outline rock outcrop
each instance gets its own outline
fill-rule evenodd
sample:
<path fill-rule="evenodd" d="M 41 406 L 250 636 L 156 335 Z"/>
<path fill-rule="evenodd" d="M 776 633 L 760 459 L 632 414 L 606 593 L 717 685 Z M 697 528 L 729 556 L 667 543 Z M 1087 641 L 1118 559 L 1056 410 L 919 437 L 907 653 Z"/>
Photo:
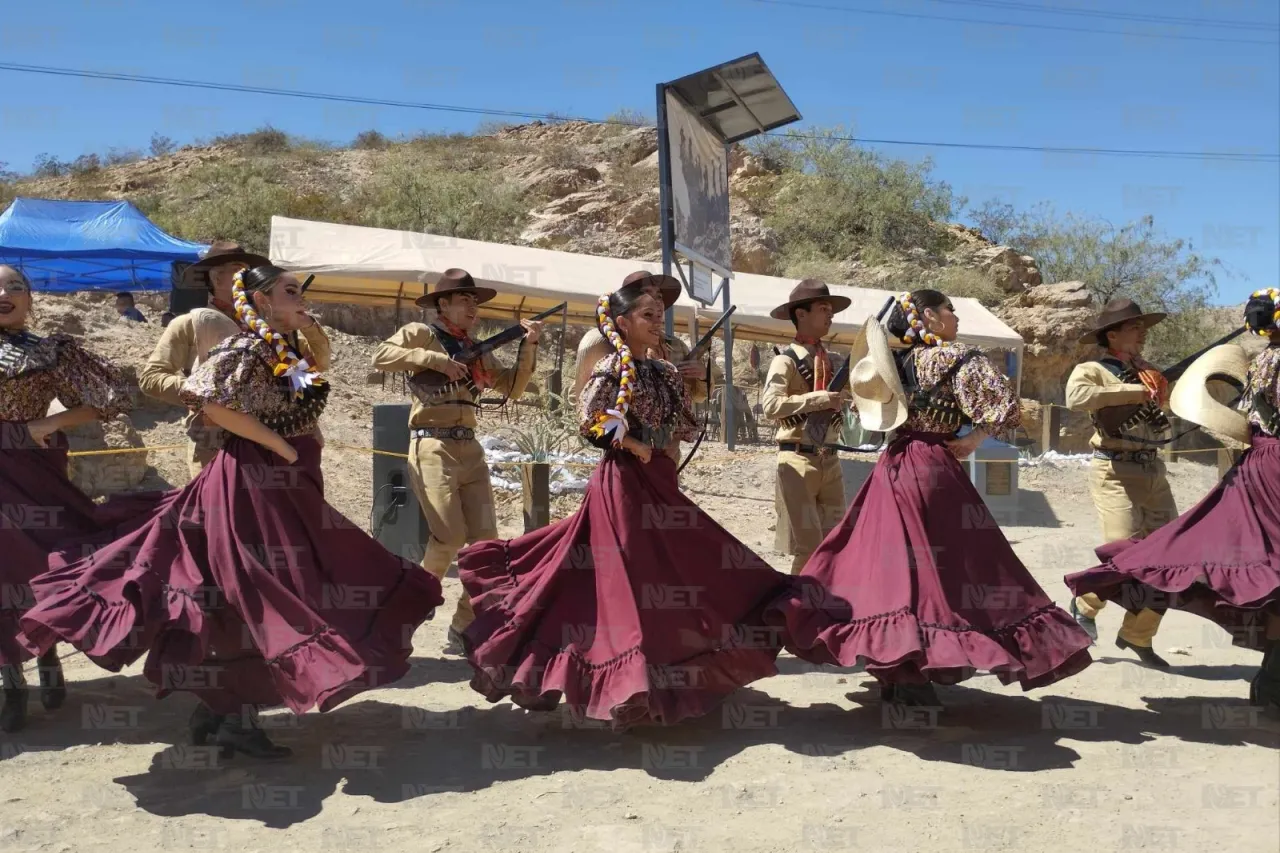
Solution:
<path fill-rule="evenodd" d="M 1088 330 L 1096 316 L 1097 308 L 1085 284 L 1081 282 L 1064 282 L 1055 284 L 1033 286 L 1005 300 L 994 312 L 1007 324 L 1022 336 L 1025 343 L 1021 393 L 1025 397 L 1061 404 L 1066 379 L 1074 365 L 1091 356 L 1096 348 L 1078 342 L 1078 338 Z"/>

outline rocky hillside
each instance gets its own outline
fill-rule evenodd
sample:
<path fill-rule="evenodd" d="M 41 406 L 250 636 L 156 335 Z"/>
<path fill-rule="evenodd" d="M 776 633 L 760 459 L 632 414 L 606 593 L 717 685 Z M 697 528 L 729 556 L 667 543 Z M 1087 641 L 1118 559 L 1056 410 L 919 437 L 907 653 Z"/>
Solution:
<path fill-rule="evenodd" d="M 537 122 L 472 136 L 426 137 L 395 143 L 364 133 L 351 149 L 297 141 L 270 129 L 145 159 L 106 165 L 93 160 L 47 166 L 43 175 L 2 186 L 6 193 L 57 198 L 129 199 L 170 232 L 189 239 L 238 238 L 263 250 L 272 214 L 417 230 L 592 254 L 658 260 L 657 132 L 650 127 Z M 741 271 L 797 277 L 815 274 L 851 285 L 895 289 L 932 284 L 954 295 L 980 298 L 1028 339 L 1022 393 L 1033 398 L 1056 400 L 1065 373 L 1081 353 L 1072 341 L 1094 310 L 1082 285 L 1044 283 L 1033 259 L 958 225 L 934 222 L 910 206 L 884 214 L 911 219 L 893 240 L 845 240 L 842 257 L 787 237 L 778 205 L 792 204 L 804 175 L 736 146 L 730 161 L 734 267 Z M 337 310 L 324 319 L 341 329 L 368 334 L 382 329 L 345 327 Z"/>

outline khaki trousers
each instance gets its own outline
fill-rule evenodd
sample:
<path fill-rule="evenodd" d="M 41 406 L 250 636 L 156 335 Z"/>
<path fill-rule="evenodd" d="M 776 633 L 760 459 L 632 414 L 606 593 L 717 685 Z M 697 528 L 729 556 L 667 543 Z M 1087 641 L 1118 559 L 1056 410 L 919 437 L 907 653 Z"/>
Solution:
<path fill-rule="evenodd" d="M 187 449 L 187 462 L 191 478 L 194 479 L 212 460 L 221 448 L 224 438 L 222 430 L 216 428 L 208 428 L 193 426 L 187 431 L 190 438 Z"/>
<path fill-rule="evenodd" d="M 1130 462 L 1115 462 L 1094 457 L 1091 461 L 1090 490 L 1100 519 L 1104 542 L 1110 542 L 1148 535 L 1177 516 L 1177 509 L 1168 481 L 1164 462 L 1158 459 L 1147 465 Z M 1150 647 L 1163 615 L 1148 608 L 1135 614 L 1126 612 L 1118 636 L 1136 646 Z M 1106 603 L 1092 592 L 1076 598 L 1076 605 L 1082 615 L 1093 619 Z"/>
<path fill-rule="evenodd" d="M 443 578 L 463 545 L 479 541 L 496 539 L 498 535 L 491 483 L 483 449 L 478 441 L 428 438 L 413 438 L 409 450 L 411 483 L 431 531 L 421 565 L 439 579 Z M 463 631 L 475 618 L 468 594 L 463 589 L 451 625 L 454 630 Z"/>
<path fill-rule="evenodd" d="M 791 573 L 797 575 L 825 537 L 839 522 L 845 511 L 844 485 L 839 459 L 833 454 L 823 456 L 781 450 L 778 455 L 775 500 L 777 515 L 775 547 L 779 552 L 793 554 Z"/>

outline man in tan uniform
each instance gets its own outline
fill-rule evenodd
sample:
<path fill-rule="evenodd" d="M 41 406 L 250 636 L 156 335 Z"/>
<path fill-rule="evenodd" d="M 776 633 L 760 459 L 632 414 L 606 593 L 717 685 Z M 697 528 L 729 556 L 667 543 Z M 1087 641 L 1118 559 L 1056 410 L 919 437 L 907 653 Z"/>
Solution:
<path fill-rule="evenodd" d="M 242 331 L 236 320 L 232 299 L 233 278 L 238 271 L 271 264 L 265 256 L 248 252 L 232 241 L 216 241 L 200 261 L 188 268 L 187 274 L 203 278 L 211 294 L 212 307 L 195 309 L 170 321 L 165 327 L 152 354 L 139 374 L 139 388 L 143 394 L 177 406 L 184 405 L 178 393 L 194 367 L 204 362 L 210 349 L 228 337 Z M 190 473 L 193 479 L 214 456 L 223 443 L 224 433 L 201 416 L 191 412 L 183 422 L 189 438 L 187 458 Z M 299 338 L 293 341 L 302 357 L 322 372 L 330 367 L 330 344 L 321 326 L 313 320 L 313 325 L 302 330 Z"/>
<path fill-rule="evenodd" d="M 669 361 L 676 365 L 684 380 L 692 402 L 701 403 L 708 399 L 710 391 L 706 378 L 706 370 L 702 361 L 688 361 L 691 346 L 676 336 L 662 337 L 662 350 L 649 355 Z M 594 326 L 584 336 L 578 347 L 576 378 L 572 391 L 572 401 L 575 405 L 597 362 L 612 353 L 612 346 Z M 659 300 L 669 309 L 678 300 L 681 285 L 675 277 L 650 273 L 642 270 L 628 275 L 618 290 L 637 288 Z M 724 376 L 714 363 L 711 371 L 713 383 Z"/>
<path fill-rule="evenodd" d="M 1146 536 L 1178 515 L 1159 448 L 1172 438 L 1172 426 L 1162 409 L 1167 402 L 1167 385 L 1160 373 L 1141 359 L 1147 329 L 1164 319 L 1164 313 L 1145 313 L 1130 299 L 1116 299 L 1106 304 L 1093 330 L 1081 338 L 1081 342 L 1093 340 L 1103 352 L 1098 360 L 1077 365 L 1068 378 L 1065 396 L 1068 410 L 1090 413 L 1095 429 L 1089 486 L 1101 523 L 1105 543 Z M 1138 613 L 1126 612 L 1116 642 L 1121 649 L 1132 649 L 1146 665 L 1161 667 L 1169 666 L 1151 647 L 1163 613 L 1144 608 Z M 1095 617 L 1106 604 L 1094 594 L 1073 598 L 1070 611 L 1082 627 L 1096 639 Z M 1106 409 L 1124 406 L 1137 408 L 1119 427 L 1107 429 L 1098 417 Z"/>
<path fill-rule="evenodd" d="M 836 526 L 845 511 L 844 487 L 840 462 L 831 448 L 813 446 L 805 435 L 804 425 L 807 414 L 825 410 L 841 412 L 847 391 L 836 393 L 826 390 L 836 368 L 821 341 L 830 331 L 833 315 L 852 304 L 847 297 L 830 295 L 827 284 L 815 279 L 805 279 L 792 290 L 789 301 L 771 311 L 771 316 L 780 320 L 790 319 L 796 329 L 795 340 L 773 358 L 767 373 L 762 404 L 763 416 L 778 423 L 775 437 L 779 446 L 775 500 L 777 515 L 775 549 L 793 555 L 791 571 L 797 575 L 828 532 Z M 828 430 L 825 443 L 837 443 L 843 423 L 840 417 L 834 417 Z"/>
<path fill-rule="evenodd" d="M 498 538 L 491 482 L 483 448 L 475 438 L 480 392 L 490 388 L 516 399 L 524 393 L 534 369 L 541 322 L 521 321 L 526 330 L 515 366 L 505 369 L 489 354 L 469 368 L 449 355 L 472 343 L 468 335 L 477 320 L 479 305 L 492 299 L 497 291 L 476 286 L 471 275 L 460 269 L 445 270 L 432 293 L 417 300 L 417 305 L 436 309 L 437 317 L 433 324 L 409 323 L 380 345 L 374 355 L 373 366 L 378 371 L 418 373 L 429 368 L 463 384 L 445 390 L 430 406 L 416 399 L 411 407 L 409 463 L 412 483 L 431 531 L 422 562 L 425 569 L 441 580 L 464 544 Z M 463 590 L 450 627 L 448 652 L 462 652 L 461 634 L 475 618 L 468 595 Z"/>

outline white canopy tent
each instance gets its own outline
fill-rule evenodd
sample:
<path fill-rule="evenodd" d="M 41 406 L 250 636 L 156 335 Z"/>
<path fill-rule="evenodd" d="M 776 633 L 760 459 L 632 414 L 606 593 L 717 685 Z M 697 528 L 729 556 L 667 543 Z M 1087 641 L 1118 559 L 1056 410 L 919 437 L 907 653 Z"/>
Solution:
<path fill-rule="evenodd" d="M 640 268 L 661 272 L 660 263 L 596 256 L 408 232 L 295 219 L 273 216 L 269 254 L 274 263 L 299 273 L 316 275 L 307 297 L 319 302 L 411 306 L 448 267 L 468 269 L 478 284 L 499 290 L 499 296 L 482 307 L 482 316 L 508 318 L 525 317 L 566 301 L 570 323 L 593 324 L 598 296 L 615 288 L 626 275 Z M 797 280 L 736 272 L 730 284 L 731 302 L 738 307 L 732 319 L 734 338 L 780 343 L 792 340 L 793 329 L 789 321 L 770 318 L 770 311 L 785 300 Z M 1015 354 L 1016 364 L 1008 366 L 1019 381 L 1024 343 L 1020 336 L 976 300 L 952 298 L 961 321 L 959 340 L 987 349 L 1000 349 Z M 866 319 L 881 307 L 890 292 L 831 284 L 831 292 L 849 297 L 853 305 L 839 315 L 831 331 L 836 344 L 851 345 Z M 688 332 L 695 317 L 704 329 L 721 315 L 721 308 L 702 306 L 683 292 L 673 310 L 676 327 Z"/>

